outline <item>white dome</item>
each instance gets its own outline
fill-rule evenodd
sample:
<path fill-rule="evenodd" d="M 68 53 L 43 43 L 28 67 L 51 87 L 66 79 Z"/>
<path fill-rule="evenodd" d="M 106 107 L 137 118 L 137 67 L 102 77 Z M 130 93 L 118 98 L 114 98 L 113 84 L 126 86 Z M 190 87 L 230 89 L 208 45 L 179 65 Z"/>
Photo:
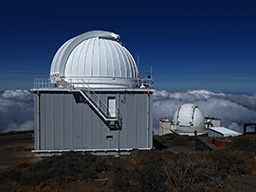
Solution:
<path fill-rule="evenodd" d="M 187 127 L 204 127 L 204 123 L 205 119 L 203 114 L 202 113 L 198 108 L 199 107 L 193 104 L 184 104 L 180 106 L 180 107 L 175 113 L 173 118 L 175 126 L 176 125 L 182 127 L 182 126 Z"/>
<path fill-rule="evenodd" d="M 65 81 L 71 83 L 76 87 L 87 85 L 91 87 L 111 88 L 116 87 L 118 88 L 135 87 L 138 75 L 138 72 L 136 64 L 132 56 L 126 48 L 118 42 L 119 37 L 120 36 L 111 32 L 101 31 L 92 31 L 80 35 L 69 40 L 61 46 L 55 55 L 51 65 L 50 76 L 52 82 L 57 83 L 61 81 Z"/>

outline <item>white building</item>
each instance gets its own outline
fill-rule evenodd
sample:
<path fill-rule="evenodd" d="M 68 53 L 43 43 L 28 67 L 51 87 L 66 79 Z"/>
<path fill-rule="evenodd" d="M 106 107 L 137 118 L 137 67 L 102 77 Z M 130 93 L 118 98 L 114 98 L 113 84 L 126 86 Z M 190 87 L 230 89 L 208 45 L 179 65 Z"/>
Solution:
<path fill-rule="evenodd" d="M 35 155 L 40 156 L 46 156 L 71 151 L 90 152 L 99 155 L 128 155 L 132 149 L 148 150 L 152 148 L 153 139 L 152 132 L 153 119 L 152 116 L 152 97 L 153 91 L 150 87 L 152 79 L 142 80 L 138 78 L 139 74 L 136 64 L 130 52 L 118 41 L 120 37 L 115 33 L 103 31 L 90 31 L 70 39 L 61 46 L 55 55 L 52 62 L 50 72 L 50 80 L 36 79 L 33 90 L 35 97 L 34 119 L 35 125 Z"/>
<path fill-rule="evenodd" d="M 207 130 L 209 127 L 220 127 L 221 125 L 221 119 L 213 117 L 205 117 L 205 125 Z"/>
<path fill-rule="evenodd" d="M 205 119 L 203 114 L 196 105 L 192 104 L 183 104 L 177 109 L 173 117 L 174 126 L 171 126 L 171 131 L 178 134 L 185 135 L 194 135 L 196 130 L 197 134 L 203 134 L 208 132 L 205 129 Z"/>
<path fill-rule="evenodd" d="M 211 137 L 230 137 L 242 135 L 241 133 L 234 131 L 224 127 L 209 127 L 208 132 L 208 136 Z"/>
<path fill-rule="evenodd" d="M 161 136 L 167 134 L 172 133 L 171 130 L 171 126 L 172 122 L 167 118 L 161 118 L 159 121 L 159 136 Z"/>

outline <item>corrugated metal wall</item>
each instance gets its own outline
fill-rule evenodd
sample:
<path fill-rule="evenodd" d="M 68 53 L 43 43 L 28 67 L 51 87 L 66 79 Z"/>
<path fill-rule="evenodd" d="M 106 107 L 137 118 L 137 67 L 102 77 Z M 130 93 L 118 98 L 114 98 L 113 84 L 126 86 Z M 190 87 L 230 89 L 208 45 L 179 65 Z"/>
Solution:
<path fill-rule="evenodd" d="M 109 128 L 91 108 L 80 94 L 81 93 L 62 92 L 54 91 L 56 92 L 45 91 L 38 94 L 35 93 L 35 150 L 61 150 L 84 149 L 107 149 L 130 148 L 152 148 L 152 127 L 153 123 L 152 112 L 152 93 L 148 94 L 147 92 L 115 92 L 111 93 L 97 92 L 98 96 L 107 104 L 108 97 L 116 97 L 117 107 L 119 107 L 123 118 L 122 128 L 120 131 L 116 130 L 110 130 Z M 40 110 L 39 115 L 37 115 L 38 107 Z M 38 123 L 40 128 L 38 132 Z"/>

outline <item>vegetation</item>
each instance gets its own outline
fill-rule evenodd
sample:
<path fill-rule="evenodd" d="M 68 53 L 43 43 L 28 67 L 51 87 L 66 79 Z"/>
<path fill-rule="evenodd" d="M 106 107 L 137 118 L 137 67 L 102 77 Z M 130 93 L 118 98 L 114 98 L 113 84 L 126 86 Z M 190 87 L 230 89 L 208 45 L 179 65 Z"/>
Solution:
<path fill-rule="evenodd" d="M 233 155 L 228 153 L 215 152 L 209 155 L 205 154 L 175 154 L 167 152 L 151 151 L 139 157 L 132 170 L 128 170 L 123 168 L 116 171 L 116 178 L 114 182 L 114 189 L 117 191 L 171 191 L 175 192 L 190 191 L 204 191 L 210 187 L 217 188 L 222 186 L 224 178 L 226 177 L 228 173 L 235 172 L 241 174 L 245 174 L 245 169 L 243 166 L 243 161 L 240 160 Z"/>
<path fill-rule="evenodd" d="M 0 175 L 0 182 L 4 182 L 7 180 L 15 181 L 21 184 L 32 185 L 38 185 L 42 182 L 47 182 L 56 181 L 60 183 L 66 182 L 73 181 L 78 179 L 83 180 L 90 178 L 94 179 L 97 178 L 97 172 L 102 171 L 104 168 L 103 161 L 95 156 L 88 153 L 69 153 L 59 156 L 54 156 L 43 160 L 37 163 L 26 170 L 22 170 L 20 167 L 24 167 L 21 165 L 26 165 L 29 163 L 23 163 L 15 166 L 15 168 L 5 172 Z"/>
<path fill-rule="evenodd" d="M 86 153 L 69 153 L 59 156 L 55 156 L 47 158 L 35 164 L 24 162 L 16 164 L 13 168 L 3 172 L 0 175 L 0 191 L 9 191 L 8 185 L 15 183 L 18 186 L 44 186 L 49 188 L 57 183 L 57 186 L 79 181 L 94 182 L 93 186 L 102 186 L 95 184 L 99 175 L 108 175 L 99 178 L 104 182 L 103 187 L 109 182 L 109 191 L 121 191 L 134 192 L 145 191 L 149 192 L 158 191 L 170 191 L 174 192 L 191 191 L 205 191 L 212 189 L 225 188 L 225 183 L 227 180 L 228 175 L 245 175 L 251 174 L 249 168 L 245 166 L 245 159 L 248 164 L 248 155 L 243 156 L 243 153 L 251 153 L 251 165 L 256 167 L 255 156 L 255 138 L 245 138 L 241 137 L 236 139 L 224 149 L 207 153 L 175 153 L 165 150 L 138 151 L 134 150 L 130 156 L 125 158 L 102 158 Z M 171 141 L 180 146 L 181 139 L 185 140 L 189 143 L 191 142 L 185 137 L 180 138 L 176 137 Z"/>
<path fill-rule="evenodd" d="M 234 151 L 235 150 L 243 151 L 256 152 L 256 141 L 255 137 L 244 137 L 240 136 L 242 137 L 238 137 L 234 139 L 231 143 L 227 145 L 227 149 Z"/>

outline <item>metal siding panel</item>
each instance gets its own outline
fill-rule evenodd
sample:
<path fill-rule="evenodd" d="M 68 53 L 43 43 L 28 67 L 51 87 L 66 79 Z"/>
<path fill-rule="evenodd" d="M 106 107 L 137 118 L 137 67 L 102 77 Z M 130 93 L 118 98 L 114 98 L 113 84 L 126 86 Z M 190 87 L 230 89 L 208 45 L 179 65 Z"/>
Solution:
<path fill-rule="evenodd" d="M 73 115 L 74 119 L 73 123 L 74 127 L 73 126 L 74 135 L 73 139 L 74 143 L 74 148 L 77 149 L 81 149 L 82 147 L 82 135 L 83 137 L 82 130 L 82 103 L 82 99 L 81 95 L 77 93 L 77 95 L 80 99 L 80 101 L 78 102 L 75 101 L 74 104 L 74 108 Z"/>
<path fill-rule="evenodd" d="M 127 94 L 125 93 L 121 94 L 120 93 L 119 101 L 120 101 L 119 103 L 120 111 L 122 115 L 122 129 L 120 133 L 120 147 L 123 148 L 127 148 L 129 146 L 128 141 L 129 140 L 128 135 L 128 128 L 127 126 L 128 122 L 127 118 L 128 120 L 128 107 L 129 103 L 127 103 Z"/>
<path fill-rule="evenodd" d="M 83 104 L 83 119 L 82 117 L 83 123 L 83 148 L 87 148 L 85 149 L 91 148 L 92 137 L 91 133 L 92 135 L 92 126 L 91 119 L 92 117 L 91 113 L 91 109 L 86 102 L 84 103 Z"/>
<path fill-rule="evenodd" d="M 54 136 L 55 143 L 55 149 L 63 149 L 63 130 L 64 132 L 63 125 L 63 121 L 64 123 L 63 116 L 63 93 L 58 93 L 60 94 L 54 94 L 55 100 L 54 98 L 55 112 L 55 127 L 54 125 L 55 129 L 54 128 L 55 132 Z"/>
<path fill-rule="evenodd" d="M 137 118 L 137 147 L 139 148 L 143 148 L 147 147 L 147 129 L 146 125 L 147 119 L 147 113 L 146 115 L 147 109 L 147 104 L 146 99 L 147 99 L 145 94 L 136 94 L 136 106 L 137 116 L 138 114 L 139 118 Z"/>
<path fill-rule="evenodd" d="M 38 97 L 36 93 L 34 93 L 34 139 L 35 137 L 34 142 L 34 149 L 36 150 L 40 149 L 38 147 L 38 143 L 40 139 L 40 137 L 38 141 L 38 137 L 41 136 L 37 134 L 39 134 L 37 125 L 39 120 L 38 118 L 37 120 L 37 109 L 38 111 L 37 106 L 37 97 Z"/>
<path fill-rule="evenodd" d="M 73 94 L 67 93 L 68 94 L 64 94 L 64 104 L 63 102 L 64 108 L 63 107 L 64 113 L 64 149 L 71 149 L 73 148 L 72 141 L 73 133 L 72 129 L 73 125 L 73 101 L 74 99 Z"/>
<path fill-rule="evenodd" d="M 136 103 L 137 105 L 136 98 L 136 94 L 134 93 L 130 93 L 128 94 L 127 95 L 126 101 L 127 109 L 127 137 L 128 143 L 127 147 L 132 148 L 137 148 L 137 116 Z"/>
<path fill-rule="evenodd" d="M 45 134 L 46 140 L 46 144 L 45 142 L 46 149 L 54 149 L 54 128 L 55 130 L 54 123 L 54 117 L 55 119 L 54 110 L 54 98 L 53 94 L 46 94 L 45 107 L 46 116 L 45 118 L 45 122 L 46 136 Z"/>
<path fill-rule="evenodd" d="M 149 143 L 150 141 L 149 146 L 151 149 L 153 146 L 153 94 L 150 94 L 150 106 L 149 110 L 150 114 L 150 123 L 149 130 L 150 136 L 149 136 L 150 138 Z"/>
<path fill-rule="evenodd" d="M 105 125 L 103 121 L 101 119 L 100 121 L 100 138 L 99 136 L 100 142 L 100 148 L 101 148 L 103 149 L 108 147 L 108 143 L 106 139 L 107 131 L 106 127 L 103 125 Z"/>
<path fill-rule="evenodd" d="M 41 94 L 40 103 L 40 149 L 46 149 L 45 142 L 46 144 L 46 128 L 45 124 L 46 120 L 45 115 L 46 111 L 45 106 L 45 102 L 46 98 L 45 94 Z"/>
<path fill-rule="evenodd" d="M 91 117 L 92 127 L 92 148 L 95 149 L 99 149 L 100 147 L 100 123 L 101 119 L 99 119 L 99 118 L 92 109 L 91 111 L 91 115 L 92 119 Z"/>
<path fill-rule="evenodd" d="M 100 136 L 99 138 L 100 142 L 100 148 L 108 148 L 108 142 L 106 138 L 106 136 L 108 133 L 109 128 L 107 127 L 106 126 L 104 122 L 104 121 L 99 118 L 100 133 L 99 137 Z M 101 100 L 107 105 L 107 101 L 108 97 L 107 95 L 103 93 L 104 94 L 100 93 L 97 93 Z"/>
<path fill-rule="evenodd" d="M 117 131 L 113 130 L 111 131 L 109 128 L 105 129 L 109 132 L 105 135 L 105 139 L 106 139 L 108 143 L 107 144 L 107 148 L 114 148 L 114 149 L 118 148 L 118 132 L 120 131 L 115 130 Z M 112 135 L 113 137 L 113 139 L 111 140 L 107 140 L 106 137 L 108 135 Z"/>

